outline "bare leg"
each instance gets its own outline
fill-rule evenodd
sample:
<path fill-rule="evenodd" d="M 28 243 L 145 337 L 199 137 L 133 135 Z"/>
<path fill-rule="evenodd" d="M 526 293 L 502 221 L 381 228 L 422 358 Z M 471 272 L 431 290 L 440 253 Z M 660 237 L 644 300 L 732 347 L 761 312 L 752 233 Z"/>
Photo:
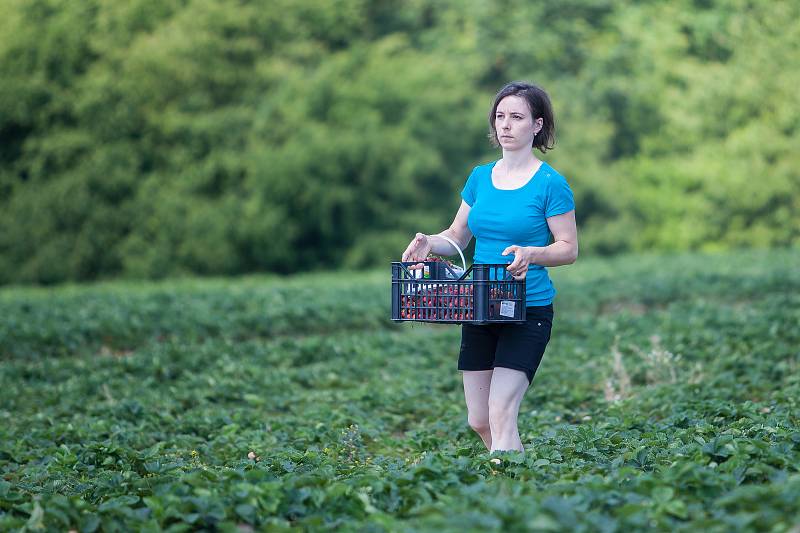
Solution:
<path fill-rule="evenodd" d="M 491 451 L 508 450 L 515 450 L 524 451 L 518 431 L 517 422 L 520 404 L 529 384 L 526 374 L 522 371 L 501 367 L 496 367 L 493 372 L 490 387 L 490 392 L 488 400 L 489 422 L 491 430 Z"/>
<path fill-rule="evenodd" d="M 486 370 L 482 371 L 463 371 L 463 379 L 465 396 L 468 412 L 468 423 L 479 435 L 488 449 L 491 450 L 492 442 L 492 438 L 489 420 L 489 407 L 490 385 L 492 381 L 493 370 Z"/>

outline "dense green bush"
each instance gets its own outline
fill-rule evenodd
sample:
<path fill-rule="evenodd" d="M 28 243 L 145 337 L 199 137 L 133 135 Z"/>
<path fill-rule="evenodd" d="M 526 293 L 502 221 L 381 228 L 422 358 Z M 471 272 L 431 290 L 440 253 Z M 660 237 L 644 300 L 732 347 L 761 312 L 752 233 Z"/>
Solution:
<path fill-rule="evenodd" d="M 459 203 L 458 193 L 472 166 L 499 156 L 487 145 L 485 116 L 493 93 L 509 79 L 537 80 L 552 93 L 559 125 L 559 146 L 547 159 L 567 176 L 575 191 L 583 251 L 609 254 L 629 250 L 676 250 L 785 245 L 800 239 L 798 152 L 797 44 L 800 40 L 800 8 L 797 3 L 730 0 L 641 4 L 587 0 L 553 3 L 409 2 L 369 0 L 248 2 L 232 4 L 218 0 L 102 2 L 0 0 L 0 78 L 0 283 L 162 277 L 190 273 L 210 275 L 379 265 L 398 255 L 414 231 L 436 232 L 448 224 Z"/>

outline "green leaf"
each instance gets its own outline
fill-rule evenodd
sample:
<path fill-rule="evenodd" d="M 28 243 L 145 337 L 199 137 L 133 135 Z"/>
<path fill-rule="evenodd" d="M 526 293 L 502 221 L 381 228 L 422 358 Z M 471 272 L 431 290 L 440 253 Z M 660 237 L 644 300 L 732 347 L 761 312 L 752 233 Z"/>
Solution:
<path fill-rule="evenodd" d="M 688 513 L 687 508 L 683 501 L 679 500 L 671 500 L 666 504 L 665 508 L 666 512 L 678 518 L 684 519 L 688 519 Z"/>
<path fill-rule="evenodd" d="M 94 533 L 99 527 L 101 523 L 101 520 L 99 516 L 95 514 L 88 514 L 81 517 L 79 527 L 80 533 Z"/>
<path fill-rule="evenodd" d="M 250 524 L 254 524 L 256 519 L 257 512 L 255 507 L 249 504 L 239 504 L 235 506 L 235 511 L 237 515 Z"/>
<path fill-rule="evenodd" d="M 653 490 L 653 498 L 656 502 L 663 503 L 668 501 L 672 499 L 674 495 L 674 490 L 669 487 L 659 487 Z"/>
<path fill-rule="evenodd" d="M 138 496 L 130 495 L 123 495 L 109 500 L 103 503 L 98 506 L 98 511 L 103 512 L 120 509 L 138 503 L 140 499 Z"/>

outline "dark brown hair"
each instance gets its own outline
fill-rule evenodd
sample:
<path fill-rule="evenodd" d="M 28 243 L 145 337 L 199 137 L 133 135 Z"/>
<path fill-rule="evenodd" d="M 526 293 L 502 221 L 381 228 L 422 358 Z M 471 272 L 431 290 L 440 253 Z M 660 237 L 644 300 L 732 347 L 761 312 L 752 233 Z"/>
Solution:
<path fill-rule="evenodd" d="M 494 124 L 496 111 L 501 100 L 508 96 L 518 96 L 525 99 L 531 112 L 533 122 L 538 118 L 543 118 L 543 126 L 533 139 L 532 148 L 537 148 L 543 153 L 554 147 L 556 141 L 555 136 L 555 125 L 551 102 L 546 92 L 539 86 L 525 82 L 516 81 L 507 84 L 496 94 L 489 116 L 489 138 L 493 146 L 500 147 L 497 137 L 497 132 Z"/>

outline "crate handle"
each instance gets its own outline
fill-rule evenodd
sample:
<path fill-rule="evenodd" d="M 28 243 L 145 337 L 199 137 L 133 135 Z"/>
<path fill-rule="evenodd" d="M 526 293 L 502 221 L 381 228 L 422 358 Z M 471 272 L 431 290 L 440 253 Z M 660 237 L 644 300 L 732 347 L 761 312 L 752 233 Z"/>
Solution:
<path fill-rule="evenodd" d="M 461 249 L 460 248 L 453 240 L 446 236 L 441 234 L 436 235 L 444 239 L 454 246 L 458 253 L 462 262 L 462 266 L 464 271 L 466 272 L 466 262 L 463 254 Z"/>

